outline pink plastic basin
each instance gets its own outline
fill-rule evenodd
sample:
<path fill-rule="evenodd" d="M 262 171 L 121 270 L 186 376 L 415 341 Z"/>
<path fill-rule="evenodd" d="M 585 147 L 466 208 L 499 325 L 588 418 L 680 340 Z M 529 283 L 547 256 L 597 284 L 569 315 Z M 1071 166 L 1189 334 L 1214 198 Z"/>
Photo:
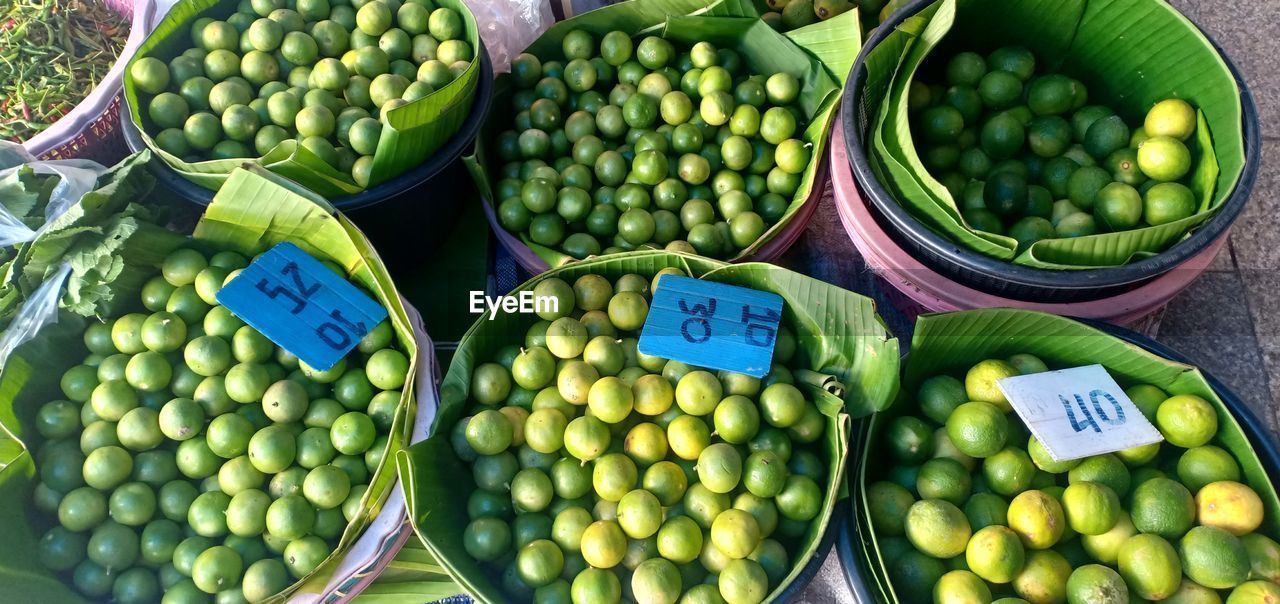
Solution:
<path fill-rule="evenodd" d="M 1000 297 L 970 288 L 946 278 L 918 261 L 897 244 L 875 219 L 862 197 L 860 187 L 853 177 L 848 160 L 841 120 L 837 119 L 830 147 L 830 171 L 832 175 L 835 204 L 843 226 L 867 264 L 881 279 L 928 313 L 994 307 L 1010 307 L 1041 311 L 1062 315 L 1101 320 L 1122 325 L 1133 325 L 1159 310 L 1208 268 L 1227 239 L 1226 233 L 1202 252 L 1182 265 L 1134 289 L 1119 295 L 1087 302 L 1048 304 Z"/>

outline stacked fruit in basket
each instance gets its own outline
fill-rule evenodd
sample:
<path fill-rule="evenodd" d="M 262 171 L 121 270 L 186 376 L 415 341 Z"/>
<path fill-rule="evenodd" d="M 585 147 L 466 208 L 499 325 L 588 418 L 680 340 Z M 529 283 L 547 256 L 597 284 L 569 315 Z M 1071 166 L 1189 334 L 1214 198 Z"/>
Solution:
<path fill-rule="evenodd" d="M 264 601 L 312 573 L 333 551 L 350 520 L 363 510 L 365 492 L 387 449 L 390 428 L 408 372 L 409 358 L 394 347 L 391 324 L 384 321 L 363 338 L 355 352 L 324 371 L 307 366 L 217 303 L 216 292 L 248 264 L 244 255 L 222 251 L 209 257 L 189 248 L 168 255 L 161 272 L 141 289 L 141 303 L 149 313 L 135 312 L 90 325 L 83 334 L 88 357 L 62 374 L 63 399 L 41 405 L 34 424 L 45 441 L 35 454 L 40 480 L 34 492 L 35 508 L 57 520 L 39 542 L 39 559 L 87 598 L 112 598 L 116 602 L 163 602 Z"/>
<path fill-rule="evenodd" d="M 352 5 L 344 1 L 304 0 L 285 6 L 283 0 L 245 0 L 225 21 L 202 16 L 190 25 L 190 48 L 167 62 L 153 56 L 141 57 L 130 66 L 130 75 L 141 94 L 147 129 L 160 149 L 185 161 L 261 157 L 291 138 L 333 168 L 350 174 L 359 186 L 367 186 L 383 125 L 382 114 L 433 94 L 467 70 L 476 52 L 466 40 L 464 19 L 458 12 L 426 0 L 373 0 Z"/>
<path fill-rule="evenodd" d="M 1042 239 L 1079 237 L 1171 223 L 1191 217 L 1201 207 L 1187 181 L 1194 165 L 1188 141 L 1197 131 L 1197 110 L 1183 100 L 1170 99 L 1154 104 L 1139 127 L 1132 129 L 1113 108 L 1089 103 L 1089 94 L 1082 82 L 1058 73 L 1038 73 L 1036 56 L 1023 47 L 1002 47 L 985 57 L 973 52 L 958 53 L 946 65 L 945 86 L 912 82 L 910 100 L 918 149 L 925 166 L 949 190 L 970 228 L 1014 237 L 1022 248 Z"/>
<path fill-rule="evenodd" d="M 769 228 L 784 217 L 812 159 L 811 146 L 803 141 L 804 115 L 798 105 L 802 84 L 792 73 L 750 74 L 738 52 L 702 41 L 685 50 L 663 38 L 649 35 L 636 43 L 625 32 L 612 31 L 597 40 L 585 31 L 573 30 L 563 37 L 563 62 L 521 53 L 512 62 L 514 128 L 499 134 L 497 154 L 503 165 L 495 192 L 498 220 L 506 230 L 526 235 L 533 243 L 561 250 L 575 258 L 645 247 L 674 249 L 717 258 L 731 258 L 760 239 Z"/>
<path fill-rule="evenodd" d="M 1162 434 L 1165 441 L 1081 459 L 1057 460 L 1024 426 L 995 382 L 1003 378 L 1048 370 L 1038 357 L 1022 354 L 1003 360 L 989 358 L 972 367 L 964 376 L 938 375 L 923 381 L 916 397 L 919 415 L 902 415 L 889 422 L 882 437 L 895 462 L 882 481 L 870 485 L 866 497 L 880 550 L 896 592 L 903 602 L 1003 602 L 1106 604 L 1145 600 L 1246 603 L 1271 602 L 1280 597 L 1280 545 L 1259 530 L 1264 520 L 1264 501 L 1243 479 L 1240 462 L 1216 442 L 1220 419 L 1211 403 L 1195 395 L 1170 396 L 1151 385 L 1135 385 L 1125 392 Z"/>
<path fill-rule="evenodd" d="M 510 601 L 617 602 L 624 596 L 642 602 L 761 602 L 791 573 L 798 545 L 822 509 L 829 465 L 822 443 L 830 421 L 797 387 L 788 365 L 796 351 L 794 334 L 780 330 L 771 373 L 762 379 L 726 372 L 717 373 L 637 352 L 637 337 L 649 310 L 650 279 L 629 273 L 614 281 L 589 273 L 570 283 L 555 277 L 538 282 L 533 293 L 558 300 L 557 311 L 543 311 L 520 345 L 507 346 L 472 372 L 468 415 L 455 425 L 451 441 L 459 457 L 471 467 L 476 487 L 467 504 L 466 552 L 500 579 Z"/>

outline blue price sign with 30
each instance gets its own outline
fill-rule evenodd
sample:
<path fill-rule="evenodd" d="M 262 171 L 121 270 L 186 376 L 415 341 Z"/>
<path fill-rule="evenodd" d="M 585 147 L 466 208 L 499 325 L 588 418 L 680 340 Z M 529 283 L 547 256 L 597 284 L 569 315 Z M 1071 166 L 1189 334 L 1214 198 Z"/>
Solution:
<path fill-rule="evenodd" d="M 762 377 L 768 373 L 782 315 L 782 298 L 776 294 L 675 275 L 664 275 L 659 278 L 647 319 L 637 347 L 642 354 L 680 361 L 692 365 Z"/>
<path fill-rule="evenodd" d="M 237 316 L 310 366 L 322 370 L 330 368 L 354 348 L 369 331 L 388 316 L 386 309 L 350 283 L 293 244 L 284 241 L 260 256 L 218 292 L 217 300 Z"/>

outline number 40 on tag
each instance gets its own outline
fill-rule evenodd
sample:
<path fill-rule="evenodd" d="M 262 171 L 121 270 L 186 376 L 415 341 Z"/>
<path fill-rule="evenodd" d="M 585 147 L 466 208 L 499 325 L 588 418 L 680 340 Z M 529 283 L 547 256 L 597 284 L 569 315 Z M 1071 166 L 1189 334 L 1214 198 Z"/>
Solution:
<path fill-rule="evenodd" d="M 1055 460 L 1064 461 L 1112 452 L 1162 441 L 1162 435 L 1141 413 L 1102 365 L 1089 366 L 1011 377 L 996 382 L 1015 411 Z"/>

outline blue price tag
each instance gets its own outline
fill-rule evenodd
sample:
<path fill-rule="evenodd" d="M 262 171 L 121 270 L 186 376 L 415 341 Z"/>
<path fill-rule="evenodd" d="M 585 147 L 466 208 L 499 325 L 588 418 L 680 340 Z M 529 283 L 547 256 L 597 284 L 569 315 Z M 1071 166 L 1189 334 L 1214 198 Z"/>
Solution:
<path fill-rule="evenodd" d="M 692 365 L 762 377 L 769 372 L 783 304 L 782 298 L 776 294 L 675 275 L 663 275 L 659 280 L 638 345 L 638 350 L 644 354 L 684 362 Z"/>
<path fill-rule="evenodd" d="M 216 299 L 238 317 L 311 367 L 321 370 L 329 369 L 354 348 L 369 331 L 389 315 L 384 307 L 295 245 L 284 241 L 260 256 L 217 293 Z"/>

